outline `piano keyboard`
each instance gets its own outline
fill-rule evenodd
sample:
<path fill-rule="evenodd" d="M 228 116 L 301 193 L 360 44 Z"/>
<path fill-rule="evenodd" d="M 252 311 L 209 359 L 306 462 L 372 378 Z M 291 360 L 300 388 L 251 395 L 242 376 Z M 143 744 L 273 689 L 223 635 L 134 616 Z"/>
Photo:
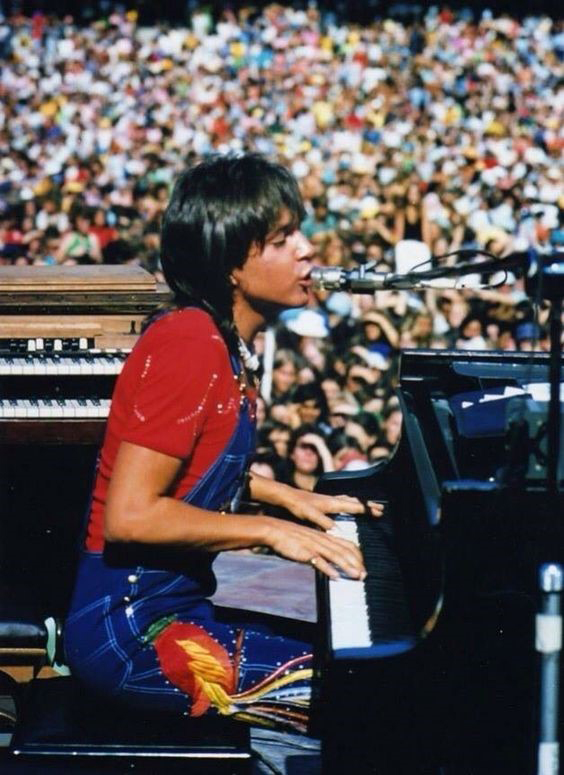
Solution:
<path fill-rule="evenodd" d="M 113 386 L 131 348 L 100 348 L 95 346 L 95 339 L 88 337 L 15 337 L 0 339 L 0 418 L 4 442 L 12 444 L 41 443 L 73 443 L 98 444 L 103 437 L 105 421 L 109 415 Z"/>
<path fill-rule="evenodd" d="M 331 611 L 331 639 L 333 650 L 339 650 L 349 648 L 369 648 L 372 643 L 367 613 L 368 609 L 365 583 L 357 580 L 350 579 L 342 574 L 337 581 L 329 580 L 329 603 Z M 359 547 L 359 539 L 356 519 L 341 519 L 336 527 L 331 530 L 328 534 L 348 540 Z"/>
<path fill-rule="evenodd" d="M 353 518 L 347 515 L 336 515 L 336 524 L 330 533 L 352 542 L 361 548 L 368 575 L 364 581 L 350 579 L 342 575 L 338 580 L 328 580 L 327 604 L 329 608 L 330 643 L 334 658 L 370 658 L 395 654 L 412 649 L 415 640 L 412 631 L 402 575 L 397 558 L 391 547 L 385 518 Z"/>
<path fill-rule="evenodd" d="M 93 340 L 86 337 L 66 338 L 38 338 L 0 340 L 0 376 L 80 376 L 107 375 L 118 376 L 130 349 L 101 349 L 93 346 Z"/>
<path fill-rule="evenodd" d="M 76 419 L 107 418 L 109 413 L 111 403 L 110 399 L 97 399 L 89 398 L 85 399 L 0 399 L 0 419 Z"/>
<path fill-rule="evenodd" d="M 112 375 L 117 376 L 121 371 L 127 352 L 123 351 L 99 350 L 92 350 L 86 353 L 73 355 L 52 355 L 46 354 L 23 356 L 8 356 L 0 357 L 0 376 L 19 376 L 23 375 L 36 376 L 44 375 L 49 376 L 74 375 L 86 376 L 99 375 Z"/>

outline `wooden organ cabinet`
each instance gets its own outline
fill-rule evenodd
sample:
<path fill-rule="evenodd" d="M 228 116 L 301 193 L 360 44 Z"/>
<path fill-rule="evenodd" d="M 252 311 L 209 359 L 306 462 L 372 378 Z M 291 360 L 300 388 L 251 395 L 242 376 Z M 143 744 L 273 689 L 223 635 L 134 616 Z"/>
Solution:
<path fill-rule="evenodd" d="M 131 266 L 78 266 L 74 267 L 0 267 L 0 600 L 16 611 L 32 608 L 36 615 L 63 616 L 68 603 L 77 554 L 77 542 L 88 501 L 98 450 L 102 440 L 115 378 L 139 334 L 143 319 L 167 297 L 153 276 L 140 268 Z"/>

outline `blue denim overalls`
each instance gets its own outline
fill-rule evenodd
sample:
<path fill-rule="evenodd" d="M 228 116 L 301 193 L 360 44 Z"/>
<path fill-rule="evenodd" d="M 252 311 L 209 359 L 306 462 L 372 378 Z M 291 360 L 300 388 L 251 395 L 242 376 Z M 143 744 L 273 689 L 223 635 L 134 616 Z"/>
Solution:
<path fill-rule="evenodd" d="M 305 732 L 311 689 L 311 643 L 279 634 L 263 625 L 220 621 L 212 604 L 207 598 L 215 592 L 216 581 L 211 567 L 216 554 L 145 547 L 107 545 L 105 552 L 82 551 L 73 597 L 65 627 L 66 658 L 73 675 L 91 689 L 137 708 L 173 711 L 194 715 L 220 713 L 251 721 Z M 183 498 L 187 503 L 216 512 L 227 507 L 236 512 L 249 457 L 254 449 L 255 426 L 251 419 L 248 397 L 243 397 L 236 427 L 226 448 L 193 489 Z M 239 364 L 232 359 L 235 374 Z"/>

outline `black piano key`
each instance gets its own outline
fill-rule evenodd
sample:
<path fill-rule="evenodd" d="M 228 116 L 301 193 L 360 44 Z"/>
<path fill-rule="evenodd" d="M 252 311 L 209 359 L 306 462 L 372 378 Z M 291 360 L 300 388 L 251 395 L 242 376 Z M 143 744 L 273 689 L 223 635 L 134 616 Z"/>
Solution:
<path fill-rule="evenodd" d="M 413 631 L 404 581 L 397 555 L 394 549 L 387 520 L 379 519 L 361 518 L 357 522 L 360 546 L 368 574 L 364 584 L 368 608 L 367 612 L 370 632 L 374 643 L 390 641 L 412 636 Z"/>

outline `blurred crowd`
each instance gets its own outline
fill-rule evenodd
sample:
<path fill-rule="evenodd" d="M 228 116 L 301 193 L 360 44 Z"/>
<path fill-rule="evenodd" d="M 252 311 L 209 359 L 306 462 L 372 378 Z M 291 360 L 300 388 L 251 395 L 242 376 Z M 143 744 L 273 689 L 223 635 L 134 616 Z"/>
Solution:
<path fill-rule="evenodd" d="M 563 204 L 564 29 L 562 23 L 540 15 L 518 19 L 432 7 L 412 22 L 381 18 L 366 26 L 348 23 L 312 6 L 306 11 L 274 4 L 261 10 L 224 11 L 218 21 L 205 10 L 194 10 L 187 26 L 140 27 L 135 12 L 118 12 L 86 26 L 40 14 L 0 18 L 0 263 L 17 265 L 138 264 L 160 277 L 159 228 L 173 178 L 181 168 L 209 154 L 257 150 L 288 165 L 300 183 L 308 213 L 302 229 L 315 246 L 318 265 L 354 267 L 369 263 L 378 271 L 405 271 L 439 262 L 456 263 L 458 249 L 481 249 L 497 257 L 530 248 L 545 254 L 564 248 Z M 478 260 L 468 288 L 414 292 L 381 291 L 371 297 L 317 291 L 307 309 L 288 313 L 257 342 L 265 373 L 259 403 L 260 438 L 256 466 L 264 473 L 311 489 L 322 470 L 364 467 L 391 454 L 402 428 L 395 392 L 399 354 L 403 348 L 547 349 L 547 304 L 532 307 L 519 270 L 482 278 Z"/>

